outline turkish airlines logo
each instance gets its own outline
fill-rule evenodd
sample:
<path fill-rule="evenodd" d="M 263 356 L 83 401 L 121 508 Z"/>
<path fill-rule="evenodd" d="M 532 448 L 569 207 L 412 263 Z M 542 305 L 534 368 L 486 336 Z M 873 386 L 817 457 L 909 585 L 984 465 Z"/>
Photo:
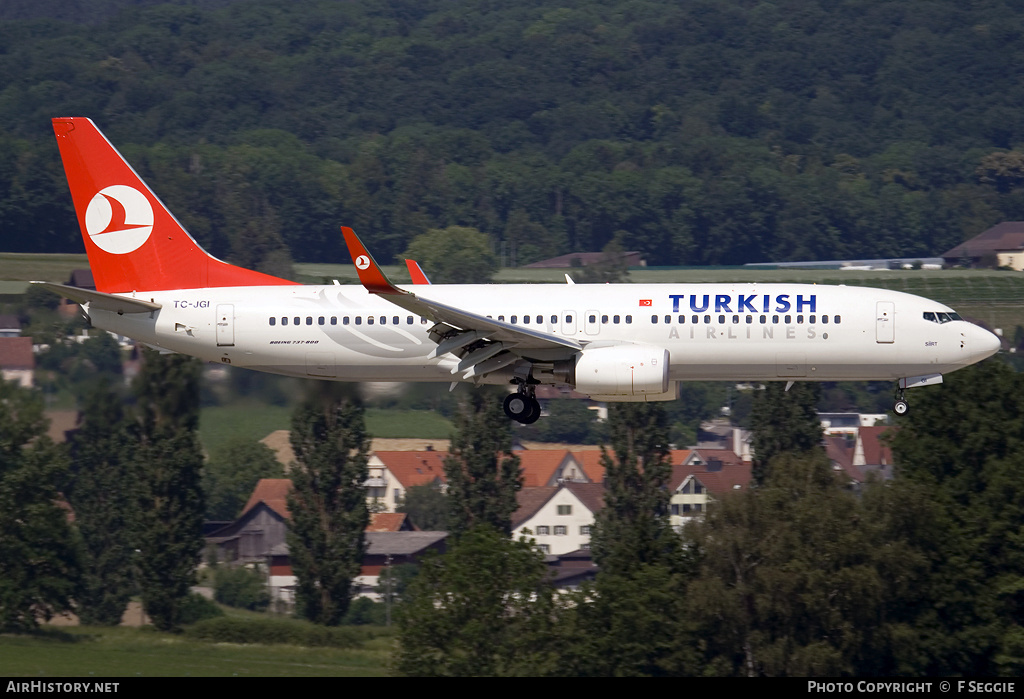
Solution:
<path fill-rule="evenodd" d="M 112 254 L 125 254 L 135 251 L 147 241 L 153 230 L 154 213 L 149 201 L 140 191 L 125 185 L 113 185 L 102 190 L 93 197 L 88 206 L 85 216 L 86 230 L 92 241 L 103 250 Z"/>
<path fill-rule="evenodd" d="M 639 306 L 642 307 L 649 307 L 653 305 L 653 300 L 651 299 L 640 299 L 639 302 Z"/>
<path fill-rule="evenodd" d="M 356 267 L 360 270 L 364 270 L 368 268 L 370 264 L 369 258 L 365 255 L 361 255 L 357 257 L 355 263 Z"/>

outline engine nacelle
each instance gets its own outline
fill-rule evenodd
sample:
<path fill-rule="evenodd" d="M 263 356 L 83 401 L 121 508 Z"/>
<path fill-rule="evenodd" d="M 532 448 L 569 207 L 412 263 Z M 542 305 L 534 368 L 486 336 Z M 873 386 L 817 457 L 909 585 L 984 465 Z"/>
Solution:
<path fill-rule="evenodd" d="M 667 349 L 651 345 L 633 344 L 590 348 L 584 349 L 576 359 L 574 383 L 577 391 L 592 396 L 600 396 L 600 400 L 614 400 L 618 397 L 666 396 L 669 392 L 669 374 L 670 354 Z"/>

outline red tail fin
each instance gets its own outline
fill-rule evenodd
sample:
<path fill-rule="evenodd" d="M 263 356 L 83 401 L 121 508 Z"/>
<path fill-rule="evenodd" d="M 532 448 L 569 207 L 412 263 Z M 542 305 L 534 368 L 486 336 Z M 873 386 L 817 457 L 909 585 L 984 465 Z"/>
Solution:
<path fill-rule="evenodd" d="M 200 247 L 89 119 L 76 117 L 53 119 L 53 125 L 97 290 L 112 293 L 149 290 L 294 284 L 290 281 L 227 264 L 211 256 Z"/>

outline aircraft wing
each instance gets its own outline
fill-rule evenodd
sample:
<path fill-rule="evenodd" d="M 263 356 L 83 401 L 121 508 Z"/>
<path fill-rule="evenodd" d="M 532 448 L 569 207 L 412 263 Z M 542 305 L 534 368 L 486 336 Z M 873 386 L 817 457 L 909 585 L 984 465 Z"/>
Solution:
<path fill-rule="evenodd" d="M 64 297 L 81 304 L 88 303 L 91 308 L 116 312 L 120 314 L 129 313 L 148 313 L 161 309 L 161 304 L 144 300 L 96 291 L 60 284 L 48 282 L 34 281 L 30 283 L 39 285 Z"/>
<path fill-rule="evenodd" d="M 498 351 L 514 348 L 517 355 L 526 353 L 531 349 L 557 349 L 577 351 L 583 347 L 575 340 L 493 319 L 429 298 L 430 285 L 423 285 L 424 293 L 413 293 L 396 287 L 390 282 L 351 228 L 342 227 L 342 231 L 359 276 L 360 281 L 369 292 L 377 295 L 413 313 L 461 331 L 448 338 L 448 345 L 454 344 L 453 348 L 440 351 L 447 345 L 443 340 L 435 352 L 435 357 L 481 339 L 503 346 Z"/>

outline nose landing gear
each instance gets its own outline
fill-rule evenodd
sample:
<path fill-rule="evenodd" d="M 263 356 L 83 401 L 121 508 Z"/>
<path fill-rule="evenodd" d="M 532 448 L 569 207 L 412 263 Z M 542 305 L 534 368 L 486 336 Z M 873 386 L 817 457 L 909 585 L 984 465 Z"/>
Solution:
<path fill-rule="evenodd" d="M 893 408 L 894 413 L 899 416 L 905 415 L 909 409 L 909 405 L 905 399 L 905 391 L 903 387 L 898 384 L 895 394 L 895 402 Z"/>
<path fill-rule="evenodd" d="M 524 383 L 520 383 L 517 392 L 506 397 L 503 404 L 503 408 L 506 416 L 523 424 L 533 424 L 540 416 L 540 406 L 535 397 L 535 388 Z"/>

